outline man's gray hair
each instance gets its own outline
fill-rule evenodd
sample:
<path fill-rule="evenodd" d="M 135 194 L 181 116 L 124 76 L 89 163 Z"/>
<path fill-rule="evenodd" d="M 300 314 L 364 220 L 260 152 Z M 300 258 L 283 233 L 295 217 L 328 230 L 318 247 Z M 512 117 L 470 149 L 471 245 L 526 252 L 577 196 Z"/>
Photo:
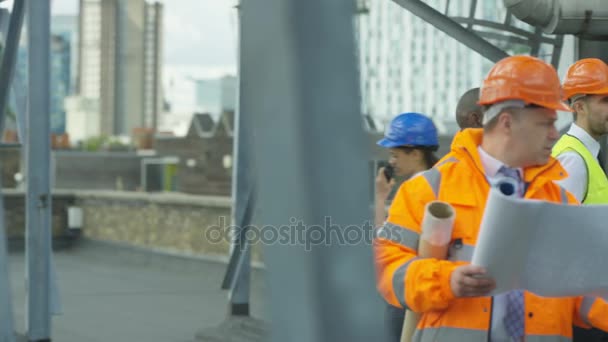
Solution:
<path fill-rule="evenodd" d="M 484 113 L 483 119 L 483 123 L 484 127 L 487 124 L 500 114 L 504 109 L 509 108 L 524 108 L 526 105 L 524 101 L 518 100 L 507 100 L 505 101 L 499 102 L 491 105 Z"/>

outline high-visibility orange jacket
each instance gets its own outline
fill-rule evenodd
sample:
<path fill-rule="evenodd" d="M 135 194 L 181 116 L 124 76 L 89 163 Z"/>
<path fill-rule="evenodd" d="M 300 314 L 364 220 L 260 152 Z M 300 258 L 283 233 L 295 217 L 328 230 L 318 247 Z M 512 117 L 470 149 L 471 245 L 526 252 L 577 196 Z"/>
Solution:
<path fill-rule="evenodd" d="M 470 261 L 476 241 L 490 186 L 485 177 L 477 148 L 482 143 L 482 129 L 467 129 L 457 134 L 452 144 L 451 151 L 433 168 L 424 172 L 402 184 L 389 210 L 389 217 L 374 241 L 379 291 L 390 304 L 422 313 L 413 341 L 487 341 L 491 328 L 493 297 L 455 298 L 450 286 L 450 277 L 455 268 Z M 525 291 L 525 330 L 527 342 L 571 341 L 573 324 L 585 327 L 593 326 L 608 331 L 608 304 L 604 300 L 591 297 L 544 298 Z M 436 199 L 450 203 L 455 209 L 456 213 L 448 260 L 426 259 L 417 258 L 417 248 L 425 205 Z M 576 204 L 576 199 L 552 181 L 566 177 L 566 172 L 554 158 L 548 164 L 537 167 L 526 168 L 523 173 L 526 186 L 525 198 Z"/>

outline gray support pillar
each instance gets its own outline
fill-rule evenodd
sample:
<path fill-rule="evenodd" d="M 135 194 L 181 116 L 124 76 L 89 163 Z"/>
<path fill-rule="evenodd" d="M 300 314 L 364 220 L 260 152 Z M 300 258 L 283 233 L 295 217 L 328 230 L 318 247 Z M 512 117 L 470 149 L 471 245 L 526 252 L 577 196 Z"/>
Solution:
<path fill-rule="evenodd" d="M 51 312 L 50 287 L 51 273 L 50 269 L 51 257 L 51 220 L 50 167 L 50 28 L 50 1 L 27 1 L 28 23 L 29 76 L 28 99 L 29 103 L 26 120 L 27 134 L 26 152 L 27 182 L 26 212 L 27 286 L 26 321 L 27 337 L 29 341 L 51 341 Z"/>
<path fill-rule="evenodd" d="M 242 2 L 242 53 L 254 67 L 241 70 L 242 79 L 249 92 L 240 95 L 240 106 L 246 109 L 255 133 L 253 143 L 256 166 L 256 222 L 271 227 L 274 232 L 286 233 L 289 240 L 280 234 L 264 245 L 269 287 L 273 341 L 383 341 L 383 305 L 376 290 L 371 245 L 372 226 L 369 221 L 367 182 L 371 176 L 368 170 L 369 155 L 361 122 L 359 87 L 353 28 L 356 2 L 348 0 L 250 0 Z"/>

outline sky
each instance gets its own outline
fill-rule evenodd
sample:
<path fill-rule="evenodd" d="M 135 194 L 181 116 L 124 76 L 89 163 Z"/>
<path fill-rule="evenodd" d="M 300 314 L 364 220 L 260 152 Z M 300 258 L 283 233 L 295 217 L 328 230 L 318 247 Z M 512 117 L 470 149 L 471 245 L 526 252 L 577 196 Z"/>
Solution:
<path fill-rule="evenodd" d="M 163 94 L 165 98 L 171 105 L 171 112 L 163 117 L 160 121 L 169 120 L 164 128 L 176 131 L 180 135 L 184 134 L 193 112 L 198 109 L 196 102 L 195 80 L 202 79 L 217 78 L 228 74 L 236 76 L 237 24 L 237 15 L 235 7 L 239 0 L 157 0 L 164 4 L 164 28 L 163 47 L 164 53 L 163 76 Z M 78 15 L 79 0 L 50 0 L 52 15 Z M 13 0 L 9 0 L 1 2 L 0 7 L 12 8 Z"/>
<path fill-rule="evenodd" d="M 236 0 L 162 0 L 165 6 L 164 21 L 165 34 L 164 41 L 165 65 L 180 68 L 191 67 L 205 73 L 213 73 L 234 72 L 236 63 L 236 42 L 237 22 L 235 8 Z M 79 0 L 51 0 L 53 14 L 77 14 Z"/>

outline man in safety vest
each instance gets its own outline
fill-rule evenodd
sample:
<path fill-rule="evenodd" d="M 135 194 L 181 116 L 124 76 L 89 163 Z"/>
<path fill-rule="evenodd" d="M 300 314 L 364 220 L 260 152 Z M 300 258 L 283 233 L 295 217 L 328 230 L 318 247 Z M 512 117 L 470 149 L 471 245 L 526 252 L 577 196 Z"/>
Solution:
<path fill-rule="evenodd" d="M 582 204 L 608 204 L 608 179 L 598 159 L 600 151 L 600 137 L 608 132 L 608 66 L 601 60 L 593 58 L 578 60 L 569 69 L 563 82 L 564 98 L 568 100 L 574 112 L 574 121 L 566 134 L 562 136 L 553 149 L 553 156 L 557 158 L 568 173 L 568 177 L 558 183 L 574 195 Z M 608 334 L 596 329 L 585 329 L 574 327 L 574 341 L 608 341 Z"/>
<path fill-rule="evenodd" d="M 569 69 L 563 83 L 564 97 L 569 100 L 574 113 L 574 121 L 569 130 L 557 143 L 553 149 L 553 154 L 561 163 L 568 173 L 568 177 L 559 183 L 573 194 L 580 201 L 585 204 L 608 204 L 608 180 L 598 160 L 600 149 L 599 141 L 602 135 L 608 133 L 608 67 L 603 61 L 593 58 L 578 60 Z"/>
<path fill-rule="evenodd" d="M 526 198 L 562 203 L 577 203 L 575 198 L 554 182 L 565 176 L 565 171 L 557 161 L 550 156 L 552 147 L 560 136 L 554 125 L 557 118 L 556 110 L 571 110 L 561 101 L 562 89 L 556 71 L 552 66 L 537 58 L 526 56 L 512 56 L 499 61 L 489 72 L 480 90 L 479 104 L 484 106 L 483 129 L 467 129 L 457 134 L 452 144 L 451 152 L 439 161 L 435 167 L 403 183 L 393 201 L 386 221 L 374 242 L 379 291 L 389 303 L 407 308 L 422 315 L 413 338 L 416 342 L 447 341 L 571 341 L 573 324 L 608 329 L 608 304 L 604 300 L 592 297 L 569 297 L 553 298 L 539 297 L 527 291 L 515 290 L 490 297 L 489 293 L 494 289 L 495 283 L 482 268 L 469 264 L 477 237 L 490 187 L 498 177 L 512 177 L 520 186 L 519 194 Z M 455 208 L 456 212 L 448 260 L 421 259 L 416 256 L 425 204 L 435 200 L 448 202 Z"/>

